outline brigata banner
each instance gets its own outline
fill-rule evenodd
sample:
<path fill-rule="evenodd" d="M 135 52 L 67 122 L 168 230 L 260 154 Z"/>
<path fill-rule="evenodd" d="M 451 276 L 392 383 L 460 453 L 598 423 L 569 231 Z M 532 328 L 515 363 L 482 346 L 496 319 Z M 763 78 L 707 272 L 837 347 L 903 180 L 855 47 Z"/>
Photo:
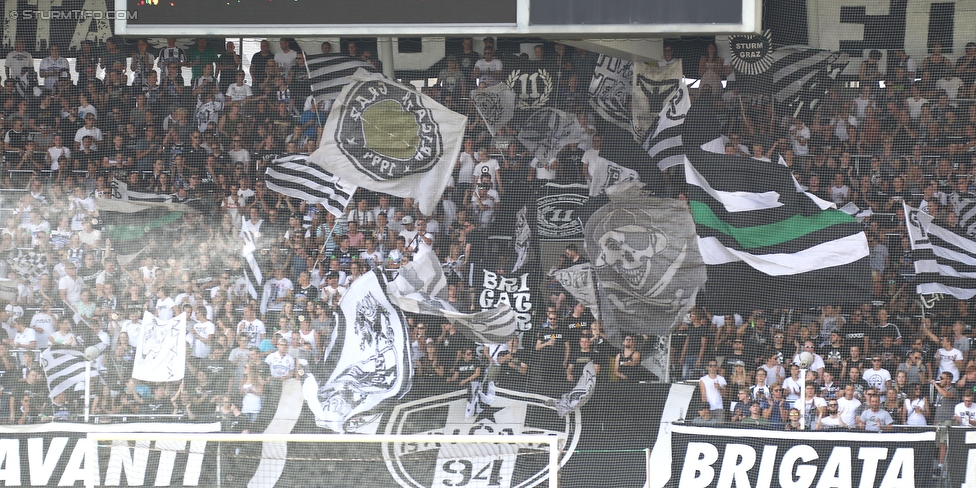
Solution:
<path fill-rule="evenodd" d="M 96 460 L 92 458 L 85 432 L 157 432 L 164 428 L 169 432 L 206 433 L 220 431 L 220 422 L 191 424 L 175 423 L 132 423 L 111 425 L 62 423 L 53 423 L 29 426 L 0 427 L 0 486 L 82 486 L 90 474 L 91 463 L 98 463 L 99 473 L 98 485 L 151 486 L 206 486 L 216 481 L 213 477 L 217 457 L 213 447 L 203 440 L 185 441 L 143 441 L 135 442 L 117 441 L 100 443 Z"/>
<path fill-rule="evenodd" d="M 786 487 L 840 486 L 886 488 L 925 486 L 932 481 L 931 463 L 936 431 L 905 433 L 871 433 L 842 430 L 830 431 L 788 432 L 765 430 L 698 427 L 675 425 L 672 429 L 672 475 L 667 487 L 698 488 L 726 486 L 748 486 L 758 488 L 779 486 Z"/>
<path fill-rule="evenodd" d="M 951 482 L 950 486 L 956 486 L 971 487 L 976 486 L 976 429 L 964 427 L 950 427 L 949 432 L 949 448 L 947 452 L 946 465 L 948 469 L 948 477 Z"/>

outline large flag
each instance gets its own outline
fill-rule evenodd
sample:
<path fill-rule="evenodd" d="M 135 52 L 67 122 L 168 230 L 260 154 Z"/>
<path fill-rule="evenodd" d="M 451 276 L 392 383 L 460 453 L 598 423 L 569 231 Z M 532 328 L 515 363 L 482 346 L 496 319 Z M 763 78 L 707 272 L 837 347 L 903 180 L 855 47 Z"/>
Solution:
<path fill-rule="evenodd" d="M 110 240 L 120 265 L 126 265 L 153 243 L 157 235 L 161 235 L 171 228 L 179 225 L 184 214 L 198 211 L 189 205 L 169 202 L 157 202 L 96 198 L 95 204 L 103 225 L 103 237 Z"/>
<path fill-rule="evenodd" d="M 925 295 L 938 293 L 951 295 L 960 300 L 967 300 L 976 296 L 976 241 L 962 229 L 949 227 L 946 223 L 937 222 L 933 216 L 904 204 L 906 223 L 913 253 L 916 288 L 917 293 Z"/>
<path fill-rule="evenodd" d="M 51 398 L 80 384 L 85 384 L 85 364 L 86 360 L 83 351 L 72 349 L 49 348 L 41 352 L 41 363 L 46 377 Z M 98 376 L 97 368 L 92 367 L 90 377 Z"/>
<path fill-rule="evenodd" d="M 370 271 L 355 280 L 338 304 L 337 323 L 328 346 L 323 369 L 329 376 L 321 381 L 309 374 L 303 384 L 303 395 L 319 426 L 340 433 L 349 432 L 349 420 L 373 409 L 385 400 L 399 398 L 409 391 L 413 374 L 408 333 L 398 310 L 389 302 L 375 273 Z"/>
<path fill-rule="evenodd" d="M 575 115 L 567 113 L 557 109 L 547 107 L 534 111 L 522 125 L 517 137 L 520 142 L 538 159 L 539 164 L 546 164 L 555 157 L 561 149 L 572 143 L 578 142 L 584 136 L 584 131 Z"/>
<path fill-rule="evenodd" d="M 695 304 L 695 296 L 706 279 L 705 267 L 696 244 L 694 223 L 683 201 L 654 197 L 633 183 L 614 186 L 608 194 L 609 202 L 594 212 L 586 222 L 584 244 L 598 281 L 600 314 L 607 327 L 606 331 L 611 342 L 619 347 L 625 332 L 653 335 L 667 335 L 674 324 Z"/>
<path fill-rule="evenodd" d="M 708 283 L 703 294 L 712 312 L 720 313 L 778 306 L 822 305 L 864 299 L 870 283 L 867 264 L 868 244 L 863 228 L 854 218 L 799 188 L 788 167 L 774 163 L 739 157 L 712 154 L 696 148 L 685 160 L 683 166 L 691 208 L 698 235 L 698 246 L 708 269 Z"/>
<path fill-rule="evenodd" d="M 472 102 L 485 123 L 488 130 L 494 137 L 514 117 L 516 103 L 516 94 L 508 84 L 500 83 L 487 88 L 472 90 L 470 96 Z"/>
<path fill-rule="evenodd" d="M 352 76 L 360 69 L 375 73 L 380 71 L 370 63 L 363 60 L 344 55 L 332 54 L 307 54 L 305 60 L 309 73 L 309 79 L 313 97 L 318 101 L 324 101 L 336 99 L 344 87 L 352 82 Z"/>
<path fill-rule="evenodd" d="M 334 175 L 315 166 L 308 165 L 308 156 L 303 154 L 297 154 L 274 160 L 266 170 L 265 184 L 269 189 L 293 198 L 298 198 L 316 204 L 322 204 L 327 211 L 338 217 L 342 216 L 358 186 L 346 182 Z"/>
<path fill-rule="evenodd" d="M 761 74 L 754 76 L 736 74 L 740 90 L 751 91 L 770 94 L 778 107 L 787 107 L 791 114 L 809 122 L 824 96 L 830 90 L 833 80 L 846 68 L 850 61 L 846 53 L 815 49 L 803 46 L 786 46 L 774 50 L 772 54 L 773 64 Z"/>
<path fill-rule="evenodd" d="M 398 196 L 414 198 L 421 212 L 427 215 L 432 214 L 448 182 L 461 149 L 467 117 L 452 111 L 412 87 L 403 85 L 382 76 L 361 70 L 351 76 L 352 82 L 345 87 L 333 106 L 325 126 L 321 147 L 310 156 L 309 160 L 349 183 L 373 190 Z"/>
<path fill-rule="evenodd" d="M 447 301 L 447 281 L 434 253 L 430 252 L 422 252 L 415 255 L 413 260 L 400 268 L 397 276 L 389 285 L 387 289 L 390 299 L 406 312 L 443 317 L 451 322 L 468 338 L 480 343 L 504 343 L 513 336 L 517 328 L 517 314 L 508 303 L 501 303 L 484 311 L 468 314 L 459 312 Z"/>
<path fill-rule="evenodd" d="M 136 354 L 133 365 L 132 377 L 143 381 L 156 382 L 178 381 L 184 379 L 186 364 L 186 312 L 166 321 L 160 321 L 158 317 L 146 311 L 142 321 L 142 333 L 136 345 Z"/>

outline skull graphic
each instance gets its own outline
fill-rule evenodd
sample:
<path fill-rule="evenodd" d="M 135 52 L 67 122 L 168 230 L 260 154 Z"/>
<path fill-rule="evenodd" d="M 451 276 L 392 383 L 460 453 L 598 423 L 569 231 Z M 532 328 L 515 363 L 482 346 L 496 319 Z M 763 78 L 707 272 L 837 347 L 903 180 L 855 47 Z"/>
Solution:
<path fill-rule="evenodd" d="M 668 239 L 660 230 L 631 224 L 615 228 L 602 235 L 598 241 L 601 251 L 595 263 L 596 268 L 611 266 L 613 270 L 625 278 L 633 288 L 642 288 L 649 277 L 651 269 L 651 261 L 654 256 L 668 248 Z"/>

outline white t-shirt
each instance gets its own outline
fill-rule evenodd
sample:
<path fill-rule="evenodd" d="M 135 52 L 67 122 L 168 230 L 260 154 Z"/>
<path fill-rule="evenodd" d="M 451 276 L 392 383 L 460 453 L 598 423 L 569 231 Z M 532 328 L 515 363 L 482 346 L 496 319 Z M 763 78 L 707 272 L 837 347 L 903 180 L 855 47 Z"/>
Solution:
<path fill-rule="evenodd" d="M 51 315 L 41 312 L 37 312 L 31 319 L 30 326 L 37 334 L 36 338 L 37 342 L 37 347 L 41 349 L 48 347 L 48 338 L 54 331 L 54 320 Z"/>
<path fill-rule="evenodd" d="M 967 408 L 964 402 L 959 402 L 954 408 L 954 416 L 960 419 L 959 425 L 966 427 L 973 427 L 972 422 L 976 420 L 976 403 L 973 403 Z"/>
<path fill-rule="evenodd" d="M 210 355 L 211 347 L 191 333 L 192 334 L 187 334 L 192 338 L 193 354 L 195 357 L 205 359 Z M 204 322 L 199 322 L 193 325 L 193 330 L 202 337 L 210 338 L 215 332 L 215 327 L 214 322 L 206 321 Z"/>
<path fill-rule="evenodd" d="M 938 376 L 941 376 L 942 372 L 949 371 L 953 376 L 953 383 L 959 380 L 960 371 L 955 361 L 964 359 L 962 352 L 954 348 L 948 351 L 943 348 L 939 348 L 935 357 L 939 360 L 939 371 Z"/>
<path fill-rule="evenodd" d="M 266 357 L 265 361 L 270 367 L 270 375 L 273 377 L 285 377 L 292 371 L 295 369 L 295 362 L 293 357 L 288 354 L 281 355 L 277 350 Z"/>
<path fill-rule="evenodd" d="M 863 371 L 862 378 L 870 385 L 877 388 L 881 392 L 886 391 L 891 379 L 890 372 L 883 368 L 877 370 L 870 368 Z"/>
<path fill-rule="evenodd" d="M 720 375 L 716 375 L 716 378 L 710 378 L 707 374 L 700 379 L 700 384 L 703 385 L 705 392 L 707 401 L 711 410 L 720 410 L 724 408 L 723 403 L 723 399 L 720 390 L 716 387 L 716 383 L 724 388 L 727 384 L 726 380 Z"/>
<path fill-rule="evenodd" d="M 259 347 L 263 335 L 267 333 L 263 322 L 257 318 L 252 322 L 242 321 L 237 325 L 237 333 L 247 333 L 249 338 L 248 347 Z"/>
<path fill-rule="evenodd" d="M 228 87 L 226 94 L 227 97 L 234 101 L 241 101 L 253 95 L 252 90 L 250 86 L 246 84 L 240 85 L 240 86 L 235 83 Z"/>
<path fill-rule="evenodd" d="M 64 276 L 59 281 L 58 286 L 59 290 L 66 290 L 66 298 L 69 304 L 73 306 L 79 302 L 81 298 L 81 294 L 84 287 L 84 283 L 80 276 L 73 279 L 69 276 Z"/>
<path fill-rule="evenodd" d="M 473 155 L 465 152 L 462 152 L 459 157 L 459 161 L 458 166 L 459 170 L 458 183 L 462 185 L 467 185 L 469 186 L 475 181 L 474 176 L 474 170 L 476 163 Z"/>
<path fill-rule="evenodd" d="M 838 413 L 846 425 L 854 425 L 857 417 L 856 414 L 861 405 L 861 401 L 856 398 L 848 400 L 844 397 L 840 397 L 837 399 L 838 405 Z"/>
<path fill-rule="evenodd" d="M 159 318 L 160 321 L 167 321 L 171 319 L 175 316 L 173 310 L 176 304 L 175 300 L 171 297 L 167 297 L 164 299 L 158 300 L 156 304 L 156 314 Z"/>

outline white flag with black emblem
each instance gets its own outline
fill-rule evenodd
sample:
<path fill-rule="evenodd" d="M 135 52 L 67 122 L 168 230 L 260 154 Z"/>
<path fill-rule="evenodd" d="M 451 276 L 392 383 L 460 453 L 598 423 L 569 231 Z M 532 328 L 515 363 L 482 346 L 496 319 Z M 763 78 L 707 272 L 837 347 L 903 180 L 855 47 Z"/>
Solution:
<path fill-rule="evenodd" d="M 142 323 L 142 334 L 136 345 L 136 356 L 133 363 L 132 377 L 141 381 L 156 382 L 166 382 L 183 380 L 185 374 L 186 360 L 186 312 L 167 321 L 161 322 L 159 318 L 146 311 Z"/>
<path fill-rule="evenodd" d="M 549 271 L 548 275 L 555 280 L 578 301 L 582 302 L 585 306 L 591 310 L 595 317 L 599 318 L 596 288 L 593 272 L 593 268 L 591 263 L 587 262 L 566 268 L 554 268 Z"/>
<path fill-rule="evenodd" d="M 488 88 L 472 90 L 470 95 L 472 102 L 484 121 L 490 133 L 494 136 L 511 120 L 514 115 L 516 103 L 516 94 L 507 84 L 497 84 Z"/>
<path fill-rule="evenodd" d="M 579 142 L 585 133 L 576 116 L 553 108 L 542 108 L 531 115 L 523 124 L 518 134 L 518 139 L 538 160 L 541 164 L 545 164 L 552 160 L 562 148 L 570 144 Z"/>
<path fill-rule="evenodd" d="M 427 215 L 432 214 L 449 180 L 461 149 L 467 117 L 454 112 L 410 86 L 405 86 L 380 74 L 371 74 L 363 69 L 355 73 L 335 101 L 325 126 L 320 148 L 310 155 L 309 160 L 352 185 L 396 196 L 414 198 L 420 211 Z"/>
<path fill-rule="evenodd" d="M 681 64 L 677 63 L 662 68 L 635 62 L 632 98 L 634 135 L 636 139 L 661 170 L 682 162 L 684 152 L 681 129 L 691 105 L 688 89 L 682 78 Z"/>
<path fill-rule="evenodd" d="M 385 400 L 398 398 L 409 391 L 413 372 L 410 357 L 409 337 L 399 312 L 388 300 L 375 273 L 371 271 L 355 280 L 338 304 L 338 324 L 332 334 L 321 369 L 330 375 L 321 382 L 309 374 L 303 384 L 303 395 L 319 426 L 341 434 L 359 429 L 351 419 L 371 410 Z"/>

